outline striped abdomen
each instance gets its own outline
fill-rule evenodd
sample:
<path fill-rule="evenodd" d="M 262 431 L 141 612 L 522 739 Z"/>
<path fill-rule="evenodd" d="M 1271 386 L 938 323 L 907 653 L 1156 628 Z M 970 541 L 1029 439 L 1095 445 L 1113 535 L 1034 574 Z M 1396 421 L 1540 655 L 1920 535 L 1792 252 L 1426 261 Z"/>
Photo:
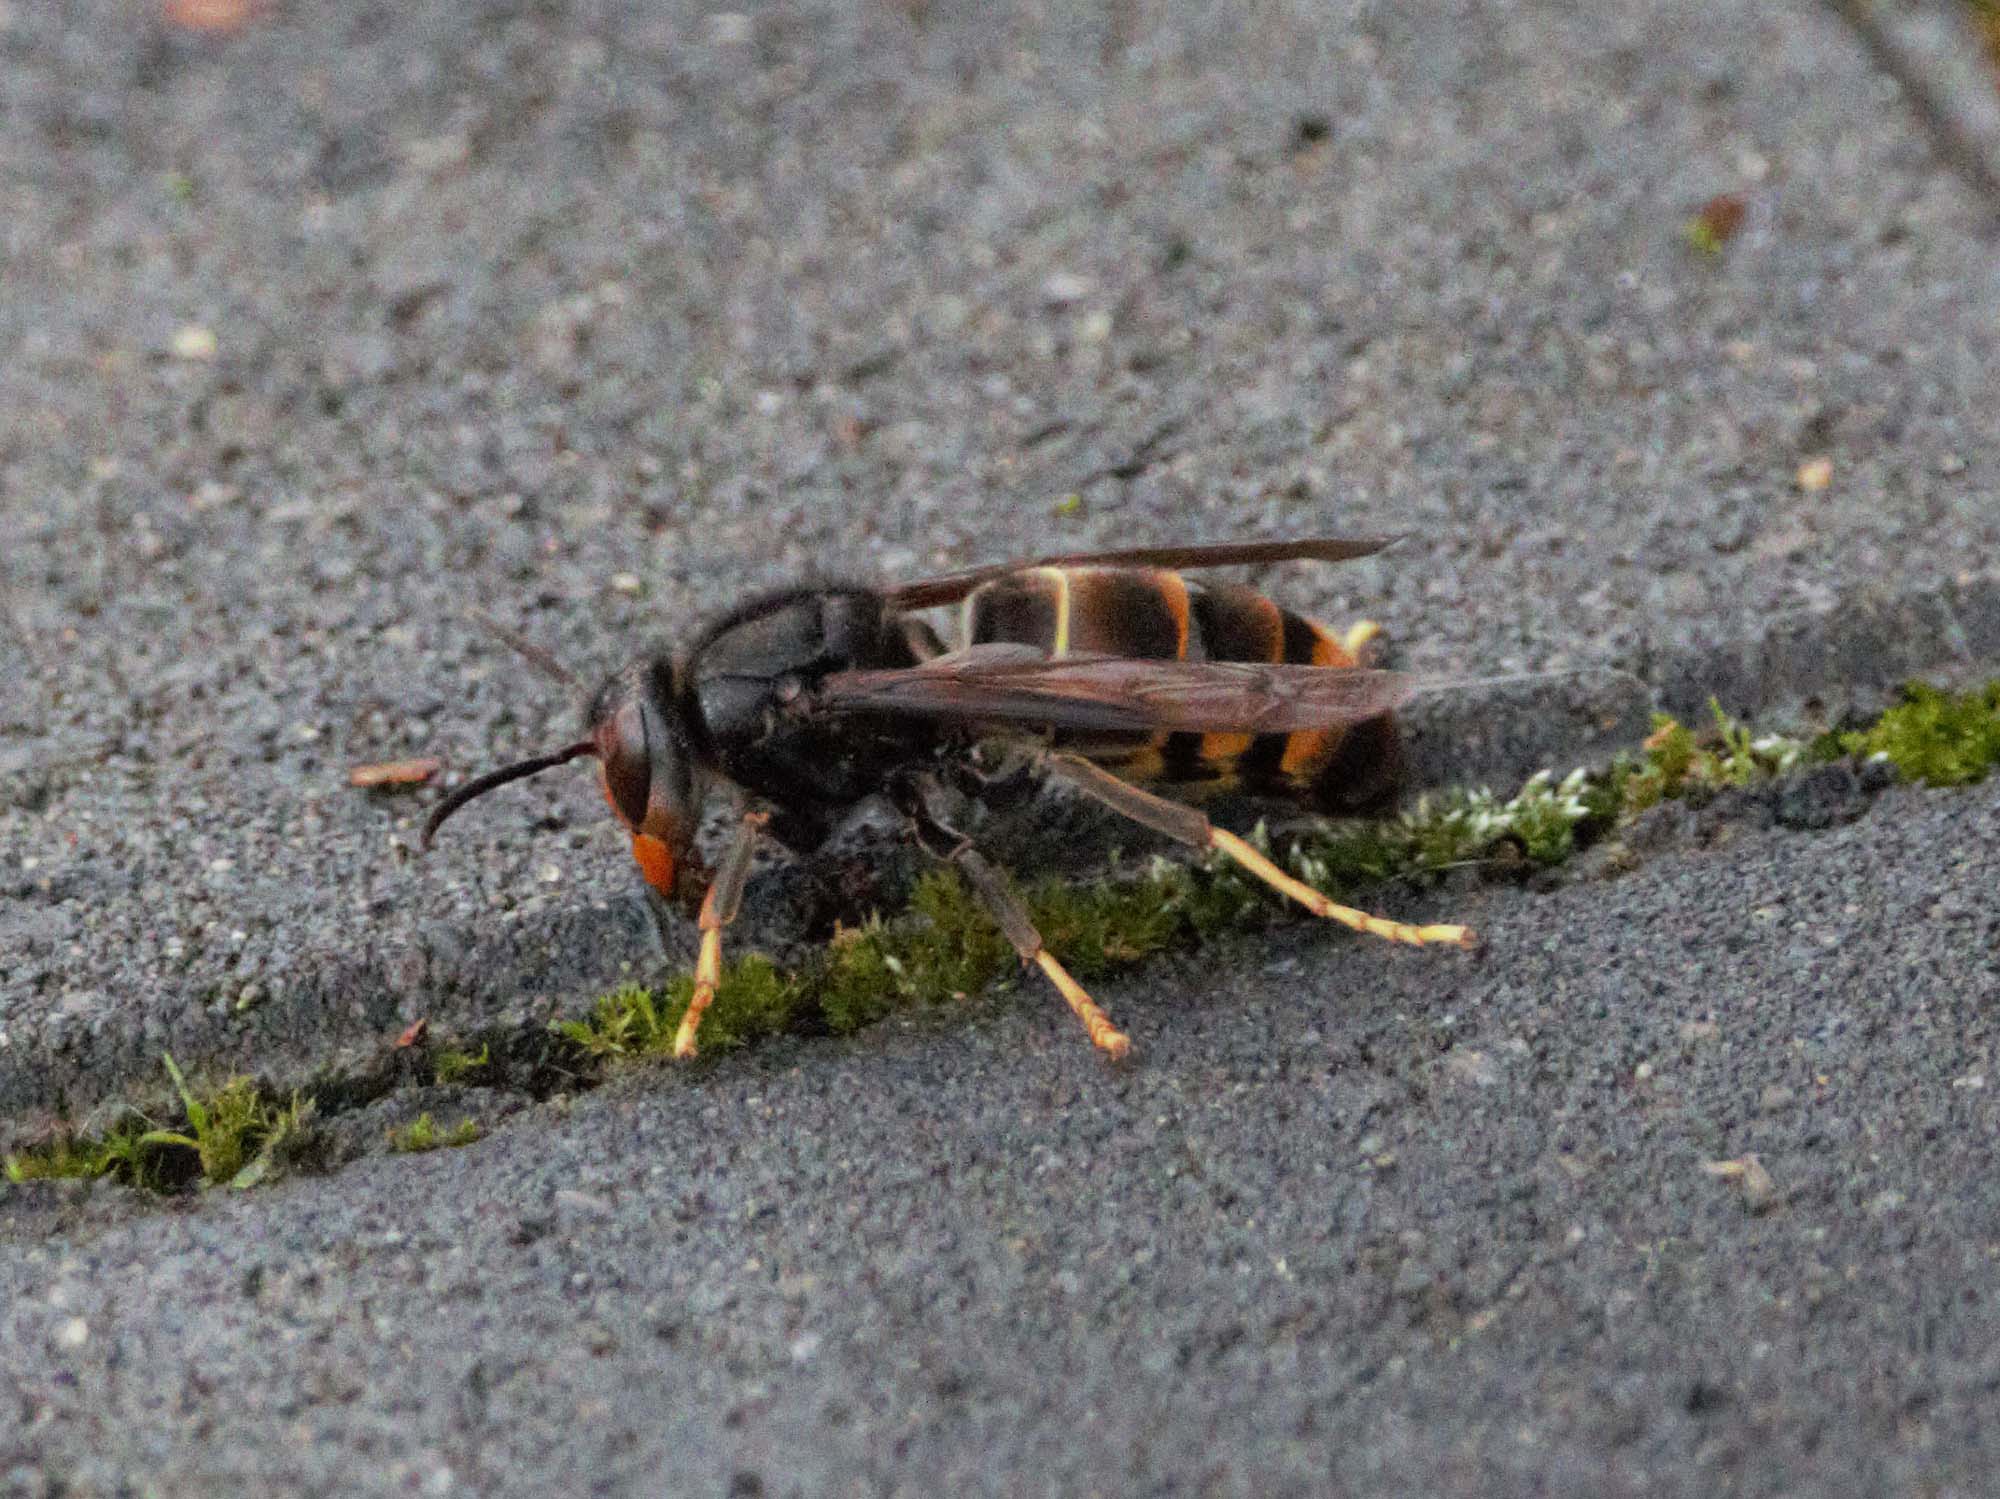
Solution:
<path fill-rule="evenodd" d="M 961 644 L 1014 642 L 1034 645 L 1055 655 L 1094 653 L 1156 659 L 1249 661 L 1350 668 L 1359 664 L 1338 636 L 1246 587 L 1200 583 L 1170 570 L 1111 567 L 1081 568 L 1044 567 L 1021 570 L 983 585 L 965 599 L 960 615 Z M 1172 733 L 1074 742 L 1071 747 L 1126 778 L 1177 785 L 1193 793 L 1227 788 L 1297 800 L 1326 812 L 1372 812 L 1393 802 L 1401 775 L 1400 737 L 1386 714 L 1358 725 L 1266 735 Z"/>

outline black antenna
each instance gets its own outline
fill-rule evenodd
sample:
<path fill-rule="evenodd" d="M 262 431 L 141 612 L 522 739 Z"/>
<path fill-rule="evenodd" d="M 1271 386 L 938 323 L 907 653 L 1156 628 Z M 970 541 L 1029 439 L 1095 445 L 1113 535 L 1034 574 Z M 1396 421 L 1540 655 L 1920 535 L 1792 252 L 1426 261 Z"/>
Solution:
<path fill-rule="evenodd" d="M 491 771 L 467 783 L 441 801 L 427 819 L 422 836 L 422 847 L 428 851 L 440 826 L 461 807 L 471 800 L 512 781 L 530 776 L 580 757 L 598 754 L 596 741 L 588 738 L 558 750 Z"/>

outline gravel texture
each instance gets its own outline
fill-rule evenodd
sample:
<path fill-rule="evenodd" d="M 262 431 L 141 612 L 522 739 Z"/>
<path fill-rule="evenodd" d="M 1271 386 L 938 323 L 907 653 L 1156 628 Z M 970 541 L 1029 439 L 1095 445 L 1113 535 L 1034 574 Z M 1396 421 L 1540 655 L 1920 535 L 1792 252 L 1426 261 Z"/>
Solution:
<path fill-rule="evenodd" d="M 1427 779 L 1514 775 L 1630 742 L 1647 709 L 1863 703 L 1908 672 L 2000 662 L 1992 228 L 1823 8 L 1701 4 L 775 5 L 737 14 L 622 0 L 281 4 L 234 36 L 193 36 L 112 0 L 0 4 L 0 1138 L 156 1075 L 158 1053 L 289 1076 L 366 1053 L 421 1015 L 441 1029 L 543 1016 L 657 961 L 623 856 L 584 777 L 555 775 L 481 805 L 427 861 L 411 853 L 423 798 L 350 790 L 349 765 L 428 753 L 460 774 L 568 735 L 578 706 L 466 617 L 476 603 L 591 675 L 754 588 L 814 569 L 894 578 L 1043 547 L 1329 530 L 1408 532 L 1384 559 L 1263 576 L 1293 606 L 1388 623 L 1403 664 L 1448 678 L 1583 671 L 1438 708 L 1421 757 Z M 607 1492 L 1011 1489 L 1226 1492 L 1324 1485 L 1594 1493 L 1980 1488 L 1992 1402 L 1989 1056 L 1993 796 L 1892 794 L 1847 825 L 1838 787 L 1786 813 L 1663 822 L 1638 876 L 1555 894 L 1468 894 L 1491 946 L 1476 960 L 1374 951 L 1315 933 L 1154 966 L 1104 994 L 1145 1047 L 1138 1068 L 1108 1075 L 1035 995 L 846 1044 L 816 1041 L 514 1117 L 484 1144 L 163 1214 L 109 1192 L 0 1195 L 0 1301 L 19 1422 L 0 1436 L 24 1492 L 536 1488 L 586 1473 Z M 1719 256 L 1690 249 L 1682 222 L 1721 191 L 1748 195 L 1746 226 Z M 1701 1164 L 1750 1151 L 1776 1184 L 1761 1214 Z M 793 875 L 765 888 L 745 936 L 782 942 Z"/>
<path fill-rule="evenodd" d="M 1999 271 L 1987 227 L 1832 21 L 1814 12 L 1651 5 L 1208 9 L 868 5 L 719 15 L 655 5 L 300 5 L 225 39 L 171 31 L 105 1 L 5 9 L 0 445 L 9 684 L 0 698 L 1 1096 L 9 1109 L 87 1102 L 170 1047 L 240 1066 L 285 1045 L 359 1044 L 427 1010 L 483 1018 L 550 1006 L 648 956 L 614 837 L 580 774 L 487 806 L 430 862 L 410 859 L 414 800 L 350 791 L 348 765 L 426 753 L 468 769 L 566 736 L 577 706 L 464 616 L 480 603 L 589 674 L 755 587 L 813 568 L 890 576 L 1056 544 L 1343 529 L 1411 532 L 1394 556 L 1344 568 L 1285 567 L 1266 580 L 1293 605 L 1389 622 L 1409 665 L 1456 677 L 1605 664 L 1638 672 L 1670 706 L 1756 707 L 2000 649 L 1992 383 Z M 1751 195 L 1747 227 L 1719 258 L 1683 243 L 1684 216 L 1722 189 Z M 1797 467 L 1831 457 L 1831 487 L 1802 491 Z"/>
<path fill-rule="evenodd" d="M 1859 821 L 1815 834 L 1714 817 L 1620 881 L 1425 903 L 1481 926 L 1478 955 L 1407 953 L 1303 928 L 1154 966 L 1101 992 L 1137 1044 L 1132 1066 L 1107 1070 L 1049 996 L 1028 988 L 846 1042 L 785 1042 L 690 1072 L 650 1069 L 564 1109 L 530 1109 L 467 1150 L 368 1160 L 341 1173 L 162 1211 L 118 1189 L 37 1188 L 0 1199 L 0 1397 L 19 1422 L 0 1442 L 26 1493 L 1136 1493 L 1981 1494 L 1994 1471 L 2000 1240 L 1995 1168 L 2000 845 L 1958 835 L 2000 817 L 2000 790 L 1887 794 Z M 1710 1168 L 1749 1155 L 1769 1178 L 1759 1192 Z"/>

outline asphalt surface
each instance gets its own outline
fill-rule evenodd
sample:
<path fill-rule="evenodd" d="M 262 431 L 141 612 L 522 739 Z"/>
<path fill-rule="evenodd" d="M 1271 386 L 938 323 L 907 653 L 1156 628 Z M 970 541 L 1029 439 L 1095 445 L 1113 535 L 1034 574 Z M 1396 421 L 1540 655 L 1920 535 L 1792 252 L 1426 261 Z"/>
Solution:
<path fill-rule="evenodd" d="M 1961 834 L 2000 815 L 2000 790 L 1886 794 L 1861 821 L 1821 834 L 1757 828 L 1755 819 L 1663 818 L 1644 870 L 1616 882 L 1426 904 L 1481 925 L 1479 955 L 1395 953 L 1294 928 L 1101 987 L 1138 1047 L 1136 1066 L 1107 1070 L 1036 990 L 839 1042 L 783 1042 L 695 1075 L 651 1071 L 563 1111 L 528 1110 L 469 1150 L 387 1159 L 178 1211 L 47 1187 L 9 1201 L 0 1282 L 17 1462 L 45 1462 L 43 1492 L 597 1493 L 1328 1493 L 1822 1494 L 1990 1492 L 2000 1321 L 1995 1265 L 1996 844 Z M 1772 1179 L 1760 1202 L 1706 1166 L 1751 1153 Z"/>
<path fill-rule="evenodd" d="M 478 603 L 590 675 L 753 588 L 812 569 L 893 577 L 1056 546 L 1332 530 L 1409 532 L 1384 559 L 1261 579 L 1295 607 L 1387 622 L 1404 665 L 1449 677 L 1585 669 L 1577 684 L 1494 689 L 1432 736 L 1432 779 L 1594 756 L 1660 705 L 1772 712 L 1866 700 L 1906 673 L 2000 664 L 1991 225 L 1820 9 L 1675 5 L 761 8 L 748 15 L 609 3 L 281 7 L 233 37 L 177 33 L 112 2 L 0 6 L 0 1135 L 121 1098 L 170 1049 L 200 1068 L 294 1078 L 368 1054 L 406 1025 L 531 1024 L 656 961 L 615 840 L 584 777 L 552 776 L 481 805 L 429 860 L 411 855 L 421 801 L 351 791 L 349 764 L 433 753 L 458 774 L 566 737 L 578 706 L 465 617 Z M 61 1187 L 0 1194 L 0 1471 L 22 1492 L 878 1492 L 1820 1492 L 1982 1492 L 1991 1460 L 1993 792 L 1857 798 L 1836 830 L 1772 828 L 1762 801 L 1651 825 L 1638 872 L 1559 890 L 1387 891 L 1397 910 L 1462 910 L 1487 939 L 1476 957 L 1392 952 L 1302 929 L 1154 965 L 1101 994 L 1138 1042 L 1135 1066 L 1107 1071 L 1045 997 L 1025 988 L 840 1043 L 810 1039 L 512 1114 L 478 1147 L 177 1205 Z M 1747 225 L 1719 257 L 1688 249 L 1683 219 L 1719 191 L 1748 194 Z M 1768 1201 L 1705 1169 L 1750 1151 L 1771 1173 Z M 781 875 L 744 935 L 788 940 Z"/>

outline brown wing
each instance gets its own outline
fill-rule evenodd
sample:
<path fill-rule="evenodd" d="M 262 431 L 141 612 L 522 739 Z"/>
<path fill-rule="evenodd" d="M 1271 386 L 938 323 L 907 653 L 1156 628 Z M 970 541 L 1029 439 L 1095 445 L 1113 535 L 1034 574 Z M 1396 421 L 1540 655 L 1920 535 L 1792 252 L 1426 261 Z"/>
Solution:
<path fill-rule="evenodd" d="M 1017 644 L 999 644 L 953 653 L 913 668 L 837 673 L 824 678 L 816 704 L 831 713 L 865 712 L 963 721 L 969 724 L 1084 732 L 1174 731 L 1261 734 L 1336 727 L 1371 719 L 1400 706 L 1416 694 L 1417 680 L 1402 674 L 1377 670 L 1235 662 L 1193 662 L 1086 655 L 1049 658 Z"/>
<path fill-rule="evenodd" d="M 1334 562 L 1372 555 L 1393 543 L 1397 536 L 1344 538 L 1327 537 L 1286 540 L 1134 548 L 1091 553 L 1056 554 L 979 567 L 899 585 L 885 591 L 892 604 L 899 609 L 924 609 L 957 602 L 983 583 L 1021 569 L 1049 566 L 1125 566 L 1188 569 L 1306 559 Z"/>

